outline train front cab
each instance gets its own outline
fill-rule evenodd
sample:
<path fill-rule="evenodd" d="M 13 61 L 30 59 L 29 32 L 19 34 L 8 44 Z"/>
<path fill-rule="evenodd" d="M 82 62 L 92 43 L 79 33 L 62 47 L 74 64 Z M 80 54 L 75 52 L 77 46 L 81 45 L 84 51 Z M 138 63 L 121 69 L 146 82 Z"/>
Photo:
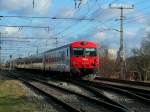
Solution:
<path fill-rule="evenodd" d="M 87 76 L 91 77 L 96 75 L 98 73 L 99 65 L 98 47 L 98 45 L 93 42 L 79 41 L 81 42 L 75 42 L 71 44 L 71 57 L 70 61 L 71 69 L 71 74 L 73 74 L 73 76 L 77 76 L 82 77 Z"/>

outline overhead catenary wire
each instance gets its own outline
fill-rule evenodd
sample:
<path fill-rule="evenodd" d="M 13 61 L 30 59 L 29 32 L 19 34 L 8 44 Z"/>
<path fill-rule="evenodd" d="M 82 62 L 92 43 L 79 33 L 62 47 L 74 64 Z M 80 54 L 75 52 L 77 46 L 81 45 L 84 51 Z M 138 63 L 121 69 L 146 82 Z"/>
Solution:
<path fill-rule="evenodd" d="M 137 21 L 142 21 L 140 20 L 144 21 L 142 20 L 149 22 L 147 21 L 150 17 L 150 15 L 148 14 L 146 14 L 142 16 L 136 16 L 127 18 L 125 22 L 128 23 L 137 23 Z"/>
<path fill-rule="evenodd" d="M 55 35 L 56 36 L 61 34 L 65 32 L 71 28 L 76 26 L 83 20 L 81 20 L 76 23 L 74 23 L 70 25 L 61 31 L 53 35 Z M 88 12 L 82 17 L 85 18 L 86 18 L 86 17 L 89 13 L 89 9 Z M 96 19 L 92 19 L 88 21 L 90 21 L 90 22 Z M 94 5 L 92 8 L 93 10 Z"/>
<path fill-rule="evenodd" d="M 49 26 L 36 26 L 24 25 L 0 25 L 0 27 L 15 27 L 28 28 L 44 28 L 49 29 Z"/>
<path fill-rule="evenodd" d="M 29 42 L 31 41 L 25 40 L 1 40 L 2 44 L 4 42 Z"/>
<path fill-rule="evenodd" d="M 71 28 L 77 26 L 81 21 L 76 24 L 75 25 L 75 26 L 73 25 L 75 24 L 73 24 L 69 26 L 61 32 L 58 34 L 60 34 Z M 92 21 L 96 22 L 100 22 L 100 21 L 96 19 L 92 19 L 94 20 L 88 21 L 87 25 L 89 22 L 94 22 Z M 89 9 L 87 13 L 86 13 L 84 17 L 86 18 L 86 16 L 88 16 L 90 12 Z M 97 9 L 93 11 L 92 14 L 96 12 L 96 11 L 100 9 L 98 8 L 100 7 L 96 8 Z M 94 4 L 91 8 L 92 11 L 94 8 Z M 101 10 L 101 12 L 102 12 L 102 11 Z M 91 18 L 91 17 L 90 16 L 90 18 Z M 97 21 L 94 21 L 95 20 Z M 67 34 L 68 36 L 68 33 Z"/>
<path fill-rule="evenodd" d="M 130 23 L 134 22 L 139 19 L 141 19 L 145 17 L 149 17 L 150 16 L 149 13 L 149 11 L 146 15 L 142 16 L 136 16 L 138 15 L 131 17 L 132 14 L 131 13 L 135 12 L 134 11 L 129 14 L 131 15 L 127 18 L 125 18 L 126 22 L 125 20 L 126 23 Z M 141 13 L 142 11 L 142 10 L 149 9 L 150 7 L 149 6 L 147 7 L 142 8 Z M 103 25 L 105 24 L 104 22 Z M 136 2 L 135 4 L 137 4 Z M 140 2 L 139 1 L 139 3 L 140 3 Z"/>
<path fill-rule="evenodd" d="M 12 19 L 12 17 L 17 18 L 37 18 L 42 19 L 40 18 L 45 19 L 43 18 L 48 19 L 64 19 L 77 20 L 81 20 L 79 21 L 83 20 L 87 20 L 91 21 L 96 19 L 88 18 L 83 17 L 85 18 L 67 18 L 63 17 L 65 18 L 61 17 L 36 17 L 32 16 L 34 17 L 28 16 L 0 16 L 2 18 L 3 17 L 7 18 L 11 17 Z M 72 26 L 74 26 L 74 24 L 72 24 L 72 25 L 66 28 L 62 31 L 63 32 L 68 29 Z M 31 27 L 29 26 L 19 26 L 22 27 Z M 32 28 L 37 28 L 33 26 Z M 59 33 L 57 34 L 61 34 L 60 33 L 62 32 Z M 14 27 L 16 26 L 11 26 Z M 38 27 L 41 28 L 43 27 Z"/>
<path fill-rule="evenodd" d="M 146 18 L 150 17 L 150 13 L 149 15 L 150 12 L 148 12 L 144 14 L 141 16 L 142 15 L 138 15 L 126 18 L 127 21 L 125 21 L 130 23 L 131 21 L 131 23 L 136 21 L 137 20 Z"/>
<path fill-rule="evenodd" d="M 149 6 L 150 4 L 149 5 L 147 1 L 148 6 L 145 7 L 145 4 L 144 7 L 138 7 L 138 4 L 142 5 L 141 4 L 141 2 L 143 3 L 147 3 L 145 1 L 147 0 L 142 1 L 144 2 L 141 1 L 136 2 L 135 1 L 134 6 L 136 6 L 136 10 L 135 8 L 136 12 L 145 12 L 145 10 L 150 8 Z M 131 16 L 133 15 L 134 16 L 136 17 L 138 15 L 135 16 L 134 13 L 135 15 L 135 11 L 130 12 L 130 15 L 128 15 L 132 17 L 127 18 L 127 19 L 131 18 L 135 18 Z"/>
<path fill-rule="evenodd" d="M 79 20 L 78 18 L 77 24 L 74 23 L 68 26 L 69 27 L 71 28 L 72 27 L 78 24 L 81 20 L 80 18 Z M 79 7 L 81 8 L 77 8 L 75 11 L 75 13 L 77 13 L 84 7 Z M 59 25 L 59 23 L 55 25 L 55 26 Z M 68 29 L 67 27 L 66 30 Z M 87 3 L 86 2 L 86 4 L 87 4 Z M 83 17 L 82 19 L 83 20 Z M 56 32 L 56 34 L 57 34 L 57 33 Z"/>
<path fill-rule="evenodd" d="M 39 19 L 49 19 L 58 20 L 62 19 L 63 20 L 90 20 L 90 21 L 95 19 L 92 18 L 80 18 L 66 17 L 50 17 L 46 16 L 48 17 L 44 16 L 46 17 L 42 16 L 41 17 L 35 16 L 13 16 L 1 15 L 0 18 L 23 18 L 28 19 L 26 18 Z"/>
<path fill-rule="evenodd" d="M 99 23 L 96 25 L 103 25 L 108 24 L 109 20 L 110 21 L 114 22 L 111 20 L 114 20 L 112 19 L 116 17 L 114 16 L 111 17 L 103 21 L 102 21 L 95 19 L 98 21 L 93 21 Z M 96 14 L 98 10 L 99 12 L 99 8 L 97 9 L 94 11 L 93 10 L 92 16 L 95 12 Z M 104 10 L 101 9 L 99 13 L 101 13 L 101 17 L 104 13 L 101 12 Z M 112 3 L 114 3 L 118 1 L 119 0 L 113 0 Z M 96 18 L 100 15 L 98 15 L 94 18 Z"/>
<path fill-rule="evenodd" d="M 6 37 L 8 36 L 4 36 L 0 38 L 11 39 L 38 39 L 36 40 L 41 39 L 39 40 L 44 39 L 61 39 L 63 38 L 53 37 L 47 37 L 49 36 L 45 37 L 24 37 L 16 36 L 12 36 Z"/>
<path fill-rule="evenodd" d="M 65 32 L 69 29 L 78 25 L 81 21 L 80 22 L 76 23 L 78 24 L 74 23 L 67 27 L 65 29 L 55 35 L 59 35 Z M 93 20 L 88 21 L 88 23 L 94 21 L 94 22 L 103 23 L 104 25 L 104 21 L 100 21 L 94 18 Z M 97 9 L 91 13 L 95 13 L 95 11 L 96 11 L 100 8 Z M 86 15 L 88 15 L 90 13 L 88 12 Z M 94 8 L 94 7 L 95 6 L 91 7 Z M 86 17 L 85 15 L 84 17 Z M 101 13 L 101 15 L 102 15 L 102 14 Z M 91 17 L 90 16 L 90 18 L 91 18 Z M 107 22 L 106 21 L 106 23 L 107 23 Z M 68 34 L 68 33 L 67 32 L 67 34 Z"/>
<path fill-rule="evenodd" d="M 98 21 L 98 22 L 96 26 L 98 26 L 98 25 L 107 25 L 107 24 L 110 24 L 110 22 L 115 22 L 113 20 L 114 17 L 111 17 L 110 19 L 107 19 L 103 21 Z M 78 24 L 74 23 L 72 25 L 70 25 L 70 27 L 68 26 L 68 27 L 61 29 L 62 31 L 60 31 L 60 33 L 58 33 L 58 35 L 60 35 L 69 30 L 69 32 L 71 31 L 69 30 L 70 28 L 74 27 Z M 52 18 L 53 20 L 57 20 L 57 19 L 60 20 L 60 19 L 65 19 L 65 20 L 75 20 L 76 21 L 76 19 L 72 19 L 71 18 L 69 19 L 67 18 L 67 19 L 64 18 L 58 18 L 56 19 L 56 18 Z M 44 18 L 42 17 L 42 18 L 37 18 L 37 19 L 51 19 L 51 18 Z M 78 19 L 77 22 L 81 22 L 82 20 L 80 20 L 81 18 L 77 18 Z M 114 2 L 115 1 L 115 2 L 119 0 L 112 0 Z M 29 38 L 27 38 L 27 39 L 33 39 L 29 37 Z M 31 18 L 31 19 L 36 19 L 36 18 Z M 67 36 L 68 32 L 67 33 L 65 33 Z M 39 39 L 39 40 L 42 38 L 39 38 L 37 40 Z M 143 0 L 140 0 L 140 1 L 143 1 Z M 24 18 L 24 17 L 21 17 L 21 18 Z M 1 19 L 3 18 L 1 17 Z M 95 19 L 94 17 L 93 19 Z M 93 22 L 94 20 L 92 20 Z M 128 20 L 126 22 L 128 22 Z M 133 19 L 132 21 L 134 21 Z M 26 39 L 25 37 L 24 39 Z M 43 37 L 42 39 L 44 39 Z M 138 19 L 138 17 L 137 18 Z M 90 20 L 89 21 L 90 22 Z M 4 17 L 5 18 L 5 17 Z M 6 17 L 7 18 L 7 17 Z M 14 18 L 15 18 L 15 17 Z M 17 18 L 17 17 L 16 17 Z M 26 19 L 26 18 L 25 19 Z M 87 18 L 88 19 L 88 18 Z M 57 33 L 56 34 L 57 34 Z M 55 34 L 54 34 L 55 35 Z"/>

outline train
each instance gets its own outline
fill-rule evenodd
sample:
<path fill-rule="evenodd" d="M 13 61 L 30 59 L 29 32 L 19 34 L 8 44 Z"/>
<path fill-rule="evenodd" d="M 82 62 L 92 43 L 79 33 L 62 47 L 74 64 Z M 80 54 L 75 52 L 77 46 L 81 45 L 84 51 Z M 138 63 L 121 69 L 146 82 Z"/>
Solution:
<path fill-rule="evenodd" d="M 29 69 L 34 71 L 35 70 L 39 70 L 44 72 L 48 72 L 50 76 L 52 72 L 60 75 L 61 74 L 65 77 L 69 77 L 73 78 L 79 77 L 77 78 L 90 77 L 90 78 L 93 77 L 94 78 L 99 72 L 100 63 L 100 59 L 99 55 L 98 50 L 100 46 L 94 42 L 90 41 L 76 41 L 69 44 L 56 48 L 46 51 L 37 55 L 35 55 L 23 58 L 19 58 L 12 61 L 13 65 L 16 69 Z"/>

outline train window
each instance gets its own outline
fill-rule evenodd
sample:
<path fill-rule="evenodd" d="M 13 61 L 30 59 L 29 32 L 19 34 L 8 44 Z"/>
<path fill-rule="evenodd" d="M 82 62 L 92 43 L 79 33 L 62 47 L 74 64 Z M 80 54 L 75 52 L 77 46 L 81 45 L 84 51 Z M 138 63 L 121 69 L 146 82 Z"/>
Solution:
<path fill-rule="evenodd" d="M 97 51 L 96 48 L 73 48 L 73 55 L 76 56 L 96 56 L 97 55 Z"/>
<path fill-rule="evenodd" d="M 96 56 L 97 52 L 96 54 L 96 48 L 85 48 L 85 56 Z"/>
<path fill-rule="evenodd" d="M 73 55 L 76 56 L 83 56 L 84 54 L 84 49 L 82 48 L 73 48 Z"/>

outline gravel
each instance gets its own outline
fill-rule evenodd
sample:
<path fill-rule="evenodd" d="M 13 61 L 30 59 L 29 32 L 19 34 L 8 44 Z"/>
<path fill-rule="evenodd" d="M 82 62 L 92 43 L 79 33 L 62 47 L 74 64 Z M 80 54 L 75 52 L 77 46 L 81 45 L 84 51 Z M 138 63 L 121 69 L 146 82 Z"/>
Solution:
<path fill-rule="evenodd" d="M 45 90 L 52 95 L 63 101 L 64 101 L 70 105 L 75 106 L 73 107 L 78 108 L 83 111 L 88 112 L 105 112 L 103 111 L 108 112 L 110 111 L 108 110 L 102 106 L 95 103 L 91 102 L 88 100 L 79 96 L 77 96 L 77 95 L 62 91 L 62 90 L 54 88 L 55 87 L 50 87 L 37 82 L 33 82 L 31 83 L 39 87 L 40 88 L 42 88 L 42 90 Z"/>

